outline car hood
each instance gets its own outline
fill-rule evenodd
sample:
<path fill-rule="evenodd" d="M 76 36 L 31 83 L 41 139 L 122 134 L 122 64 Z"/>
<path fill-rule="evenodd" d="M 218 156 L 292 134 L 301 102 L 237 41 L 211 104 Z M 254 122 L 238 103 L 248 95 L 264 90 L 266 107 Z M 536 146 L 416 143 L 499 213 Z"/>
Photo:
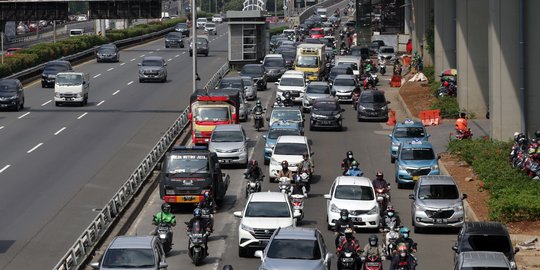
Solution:
<path fill-rule="evenodd" d="M 441 209 L 445 209 L 452 208 L 457 205 L 461 203 L 461 199 L 457 198 L 459 199 L 451 199 L 445 200 L 441 199 L 437 200 L 423 200 L 419 199 L 415 202 L 419 205 L 420 205 L 424 206 L 428 208 Z"/>
<path fill-rule="evenodd" d="M 386 106 L 386 103 L 360 103 L 358 104 L 366 108 L 379 109 L 383 107 L 384 106 Z"/>
<path fill-rule="evenodd" d="M 333 89 L 337 92 L 352 92 L 355 88 L 355 86 L 335 86 L 334 84 Z"/>
<path fill-rule="evenodd" d="M 331 203 L 335 204 L 337 208 L 342 209 L 346 209 L 350 211 L 353 210 L 371 210 L 377 203 L 375 199 L 371 200 L 372 201 L 360 200 L 345 200 L 333 198 L 331 201 Z"/>
<path fill-rule="evenodd" d="M 394 141 L 397 142 L 402 143 L 411 142 L 415 140 L 415 139 L 419 139 L 421 141 L 427 141 L 427 138 L 425 137 L 421 137 L 419 138 L 394 138 Z"/>
<path fill-rule="evenodd" d="M 98 268 L 101 270 L 131 270 L 135 268 L 124 268 L 115 267 L 113 268 L 103 267 Z M 157 268 L 155 267 L 151 267 L 147 268 L 136 268 L 138 270 L 154 270 Z"/>
<path fill-rule="evenodd" d="M 302 154 L 298 155 L 280 155 L 274 154 L 273 153 L 272 158 L 280 162 L 284 160 L 285 160 L 288 162 L 289 166 L 290 169 L 294 171 L 296 170 L 296 164 L 300 163 L 303 159 Z"/>
<path fill-rule="evenodd" d="M 226 151 L 229 150 L 238 149 L 244 146 L 244 142 L 210 142 L 209 147 L 211 149 L 222 150 Z"/>
<path fill-rule="evenodd" d="M 240 76 L 244 76 L 254 78 L 260 78 L 264 75 L 262 74 L 256 74 L 248 73 L 250 74 L 246 73 L 240 72 Z"/>
<path fill-rule="evenodd" d="M 278 71 L 285 70 L 285 67 L 264 67 L 266 71 Z"/>
<path fill-rule="evenodd" d="M 182 40 L 182 38 L 176 37 L 166 37 L 166 40 L 173 41 L 171 40 L 179 41 L 177 40 Z"/>
<path fill-rule="evenodd" d="M 323 263 L 323 259 L 317 260 L 305 260 L 285 259 L 281 259 L 265 258 L 265 260 L 262 264 L 262 268 L 270 270 L 295 270 L 299 269 L 306 270 L 316 270 L 325 269 Z"/>
<path fill-rule="evenodd" d="M 340 113 L 340 111 L 334 111 L 318 110 L 313 110 L 312 113 L 313 114 L 328 116 L 332 116 L 336 115 Z"/>
<path fill-rule="evenodd" d="M 275 229 L 281 227 L 289 227 L 293 225 L 293 219 L 290 217 L 278 217 L 280 218 L 274 217 L 243 217 L 243 218 L 241 222 L 243 225 L 248 226 L 252 228 L 263 229 Z"/>
<path fill-rule="evenodd" d="M 305 87 L 301 86 L 284 86 L 278 85 L 278 91 L 298 91 L 303 92 L 305 91 Z"/>
<path fill-rule="evenodd" d="M 141 66 L 140 69 L 145 71 L 152 70 L 159 70 L 163 68 L 160 66 Z"/>
<path fill-rule="evenodd" d="M 56 75 L 60 72 L 62 71 L 59 70 L 43 70 L 42 74 L 45 75 Z"/>
<path fill-rule="evenodd" d="M 437 161 L 435 160 L 401 160 L 399 163 L 399 165 L 416 168 L 425 167 L 430 167 L 434 165 L 438 165 Z"/>

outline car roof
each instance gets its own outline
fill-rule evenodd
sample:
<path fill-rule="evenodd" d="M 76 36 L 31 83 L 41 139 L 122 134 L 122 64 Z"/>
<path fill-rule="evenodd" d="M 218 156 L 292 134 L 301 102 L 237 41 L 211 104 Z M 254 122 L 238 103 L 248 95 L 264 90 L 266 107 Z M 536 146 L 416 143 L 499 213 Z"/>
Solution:
<path fill-rule="evenodd" d="M 257 193 L 252 193 L 252 194 L 249 201 L 252 202 L 285 202 L 287 201 L 286 194 L 279 192 L 255 192 Z"/>
<path fill-rule="evenodd" d="M 432 144 L 431 143 L 427 141 L 418 140 L 415 140 L 401 144 L 402 148 L 433 148 Z"/>
<path fill-rule="evenodd" d="M 298 111 L 299 113 L 300 109 L 297 107 L 274 107 L 272 112 L 277 111 Z"/>
<path fill-rule="evenodd" d="M 420 185 L 456 185 L 456 184 L 452 176 L 446 175 L 422 175 L 424 176 L 420 176 Z"/>
<path fill-rule="evenodd" d="M 128 249 L 134 248 L 132 249 L 139 248 L 151 248 L 152 246 L 153 241 L 155 240 L 155 236 L 116 236 L 118 237 L 114 238 L 109 246 L 109 249 L 123 249 L 130 248 Z"/>
<path fill-rule="evenodd" d="M 466 222 L 464 225 L 464 229 L 466 232 L 466 234 L 472 234 L 493 235 L 508 235 L 508 231 L 504 225 L 498 222 L 486 222 L 482 221 L 480 222 Z"/>
<path fill-rule="evenodd" d="M 214 129 L 213 131 L 242 131 L 243 129 L 241 125 L 239 124 L 230 124 L 226 125 L 217 125 Z"/>
<path fill-rule="evenodd" d="M 159 56 L 146 56 L 142 58 L 143 62 L 145 60 L 158 60 L 162 61 L 164 60 L 163 57 Z"/>
<path fill-rule="evenodd" d="M 283 121 L 275 121 L 270 127 L 270 129 L 287 129 L 300 130 L 300 128 L 299 123 L 295 122 Z"/>
<path fill-rule="evenodd" d="M 505 268 L 509 266 L 508 260 L 504 253 L 500 252 L 482 251 L 467 251 L 465 252 L 461 252 L 459 256 L 462 258 L 462 267 L 500 267 Z"/>
<path fill-rule="evenodd" d="M 307 85 L 321 85 L 328 86 L 328 82 L 326 81 L 312 81 Z"/>
<path fill-rule="evenodd" d="M 315 234 L 316 230 L 315 228 L 297 227 L 286 227 L 284 228 L 280 228 L 279 230 L 274 237 L 274 239 L 284 239 L 305 240 L 315 240 L 317 239 Z"/>
<path fill-rule="evenodd" d="M 397 123 L 396 124 L 394 128 L 394 129 L 398 127 L 424 127 L 423 123 L 419 121 L 417 121 L 410 119 L 406 119 L 405 121 Z"/>
<path fill-rule="evenodd" d="M 354 75 L 346 74 L 341 74 L 339 75 L 338 75 L 334 78 L 337 79 L 348 79 L 355 80 L 356 77 Z"/>
<path fill-rule="evenodd" d="M 336 177 L 335 181 L 337 185 L 353 185 L 368 186 L 372 186 L 372 182 L 369 178 L 365 177 L 351 176 L 339 176 L 337 177 Z"/>
<path fill-rule="evenodd" d="M 283 136 L 280 136 L 277 141 L 277 143 L 298 143 L 307 144 L 307 137 L 298 135 L 287 135 Z"/>

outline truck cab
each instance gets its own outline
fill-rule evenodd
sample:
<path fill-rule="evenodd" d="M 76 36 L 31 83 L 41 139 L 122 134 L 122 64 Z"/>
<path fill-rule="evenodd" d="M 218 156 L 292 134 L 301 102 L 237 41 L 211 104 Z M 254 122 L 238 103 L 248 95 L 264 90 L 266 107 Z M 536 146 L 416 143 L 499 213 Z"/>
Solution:
<path fill-rule="evenodd" d="M 318 80 L 322 79 L 325 74 L 326 68 L 326 63 L 325 44 L 300 44 L 297 48 L 297 54 L 294 66 L 294 69 L 298 71 L 302 71 L 305 73 L 308 80 Z"/>
<path fill-rule="evenodd" d="M 54 97 L 55 105 L 58 106 L 68 103 L 77 104 L 83 106 L 87 104 L 90 85 L 89 74 L 84 73 L 80 72 L 59 72 L 56 77 L 54 89 Z"/>

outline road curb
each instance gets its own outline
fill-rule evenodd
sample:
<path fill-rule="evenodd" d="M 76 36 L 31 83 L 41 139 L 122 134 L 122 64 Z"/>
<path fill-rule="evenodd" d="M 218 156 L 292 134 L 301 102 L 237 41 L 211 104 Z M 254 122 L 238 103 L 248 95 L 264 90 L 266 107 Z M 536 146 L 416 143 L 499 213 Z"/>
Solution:
<path fill-rule="evenodd" d="M 401 105 L 404 109 L 407 114 L 407 117 L 416 121 L 420 121 L 420 119 L 412 115 L 412 114 L 402 97 L 401 94 L 400 90 L 404 85 L 408 83 L 408 81 L 406 81 L 405 84 L 401 84 L 403 85 L 399 88 L 397 98 L 398 96 L 398 101 L 399 101 Z"/>

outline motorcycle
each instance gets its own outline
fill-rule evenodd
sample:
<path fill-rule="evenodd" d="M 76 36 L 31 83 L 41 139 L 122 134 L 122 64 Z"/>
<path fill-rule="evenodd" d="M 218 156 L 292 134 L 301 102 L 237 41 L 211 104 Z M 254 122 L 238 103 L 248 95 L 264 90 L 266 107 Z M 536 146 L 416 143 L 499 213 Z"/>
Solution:
<path fill-rule="evenodd" d="M 378 64 L 378 68 L 379 72 L 381 75 L 385 75 L 386 71 L 386 61 L 383 56 L 379 60 Z"/>
<path fill-rule="evenodd" d="M 207 257 L 207 251 L 205 247 L 205 243 L 207 240 L 208 235 L 206 231 L 203 227 L 199 220 L 196 220 L 193 225 L 191 232 L 186 233 L 189 237 L 188 250 L 189 257 L 191 258 L 193 263 L 197 266 L 201 263 L 204 258 Z M 190 222 L 185 222 L 187 226 Z"/>
<path fill-rule="evenodd" d="M 260 176 L 262 177 L 255 179 L 254 177 L 248 176 L 246 173 L 245 175 L 246 179 L 248 179 L 248 182 L 246 188 L 246 195 L 245 193 L 246 198 L 248 198 L 250 194 L 258 192 L 262 191 L 261 190 L 261 183 L 263 180 L 264 176 Z"/>
<path fill-rule="evenodd" d="M 457 140 L 471 139 L 473 135 L 473 134 L 469 127 L 466 131 L 458 130 L 456 130 L 456 136 L 455 136 Z"/>
<path fill-rule="evenodd" d="M 307 169 L 302 170 L 302 173 L 295 175 L 300 178 L 300 183 L 306 188 L 306 192 L 309 192 L 311 187 L 311 175 L 309 174 Z"/>
<path fill-rule="evenodd" d="M 391 260 L 392 256 L 394 255 L 397 250 L 396 242 L 399 237 L 399 228 L 394 225 L 392 225 L 387 228 L 384 229 L 385 234 L 384 235 L 383 247 L 386 254 L 386 257 Z"/>
<path fill-rule="evenodd" d="M 362 261 L 364 261 L 363 266 L 363 270 L 382 270 L 382 258 L 376 255 L 369 255 Z"/>
<path fill-rule="evenodd" d="M 385 210 L 387 209 L 388 203 L 390 200 L 390 196 L 389 191 L 390 187 L 389 186 L 386 188 L 376 188 L 375 191 L 376 196 L 378 204 L 379 204 L 380 213 L 381 217 L 383 215 Z"/>
<path fill-rule="evenodd" d="M 341 251 L 339 255 L 337 263 L 337 269 L 340 270 L 347 270 L 345 269 L 356 270 L 357 268 L 357 256 L 358 256 L 356 252 L 352 251 Z"/>
<path fill-rule="evenodd" d="M 208 232 L 208 236 L 209 235 L 211 234 L 209 233 L 213 231 L 213 226 L 214 222 L 213 217 L 214 217 L 213 213 L 210 209 L 206 208 L 201 208 L 202 215 L 200 216 L 204 219 L 207 219 L 207 223 L 205 224 L 208 224 L 210 232 Z"/>
<path fill-rule="evenodd" d="M 295 217 L 297 214 L 301 215 L 297 218 L 297 222 L 301 222 L 303 220 L 304 216 L 303 208 L 304 206 L 304 202 L 305 196 L 300 194 L 294 194 L 289 197 L 291 197 L 291 201 L 293 208 L 294 213 Z"/>
<path fill-rule="evenodd" d="M 173 235 L 171 225 L 168 223 L 160 223 L 158 224 L 157 224 L 155 232 L 159 239 L 159 240 L 162 244 L 165 254 L 169 253 L 172 248 L 172 239 Z"/>
<path fill-rule="evenodd" d="M 286 177 L 281 177 L 279 180 L 279 190 L 281 193 L 285 193 L 288 195 L 290 195 L 291 179 L 290 179 Z"/>
<path fill-rule="evenodd" d="M 256 112 L 254 116 L 254 125 L 257 131 L 260 131 L 261 128 L 264 127 L 264 122 L 263 113 L 265 112 Z"/>

